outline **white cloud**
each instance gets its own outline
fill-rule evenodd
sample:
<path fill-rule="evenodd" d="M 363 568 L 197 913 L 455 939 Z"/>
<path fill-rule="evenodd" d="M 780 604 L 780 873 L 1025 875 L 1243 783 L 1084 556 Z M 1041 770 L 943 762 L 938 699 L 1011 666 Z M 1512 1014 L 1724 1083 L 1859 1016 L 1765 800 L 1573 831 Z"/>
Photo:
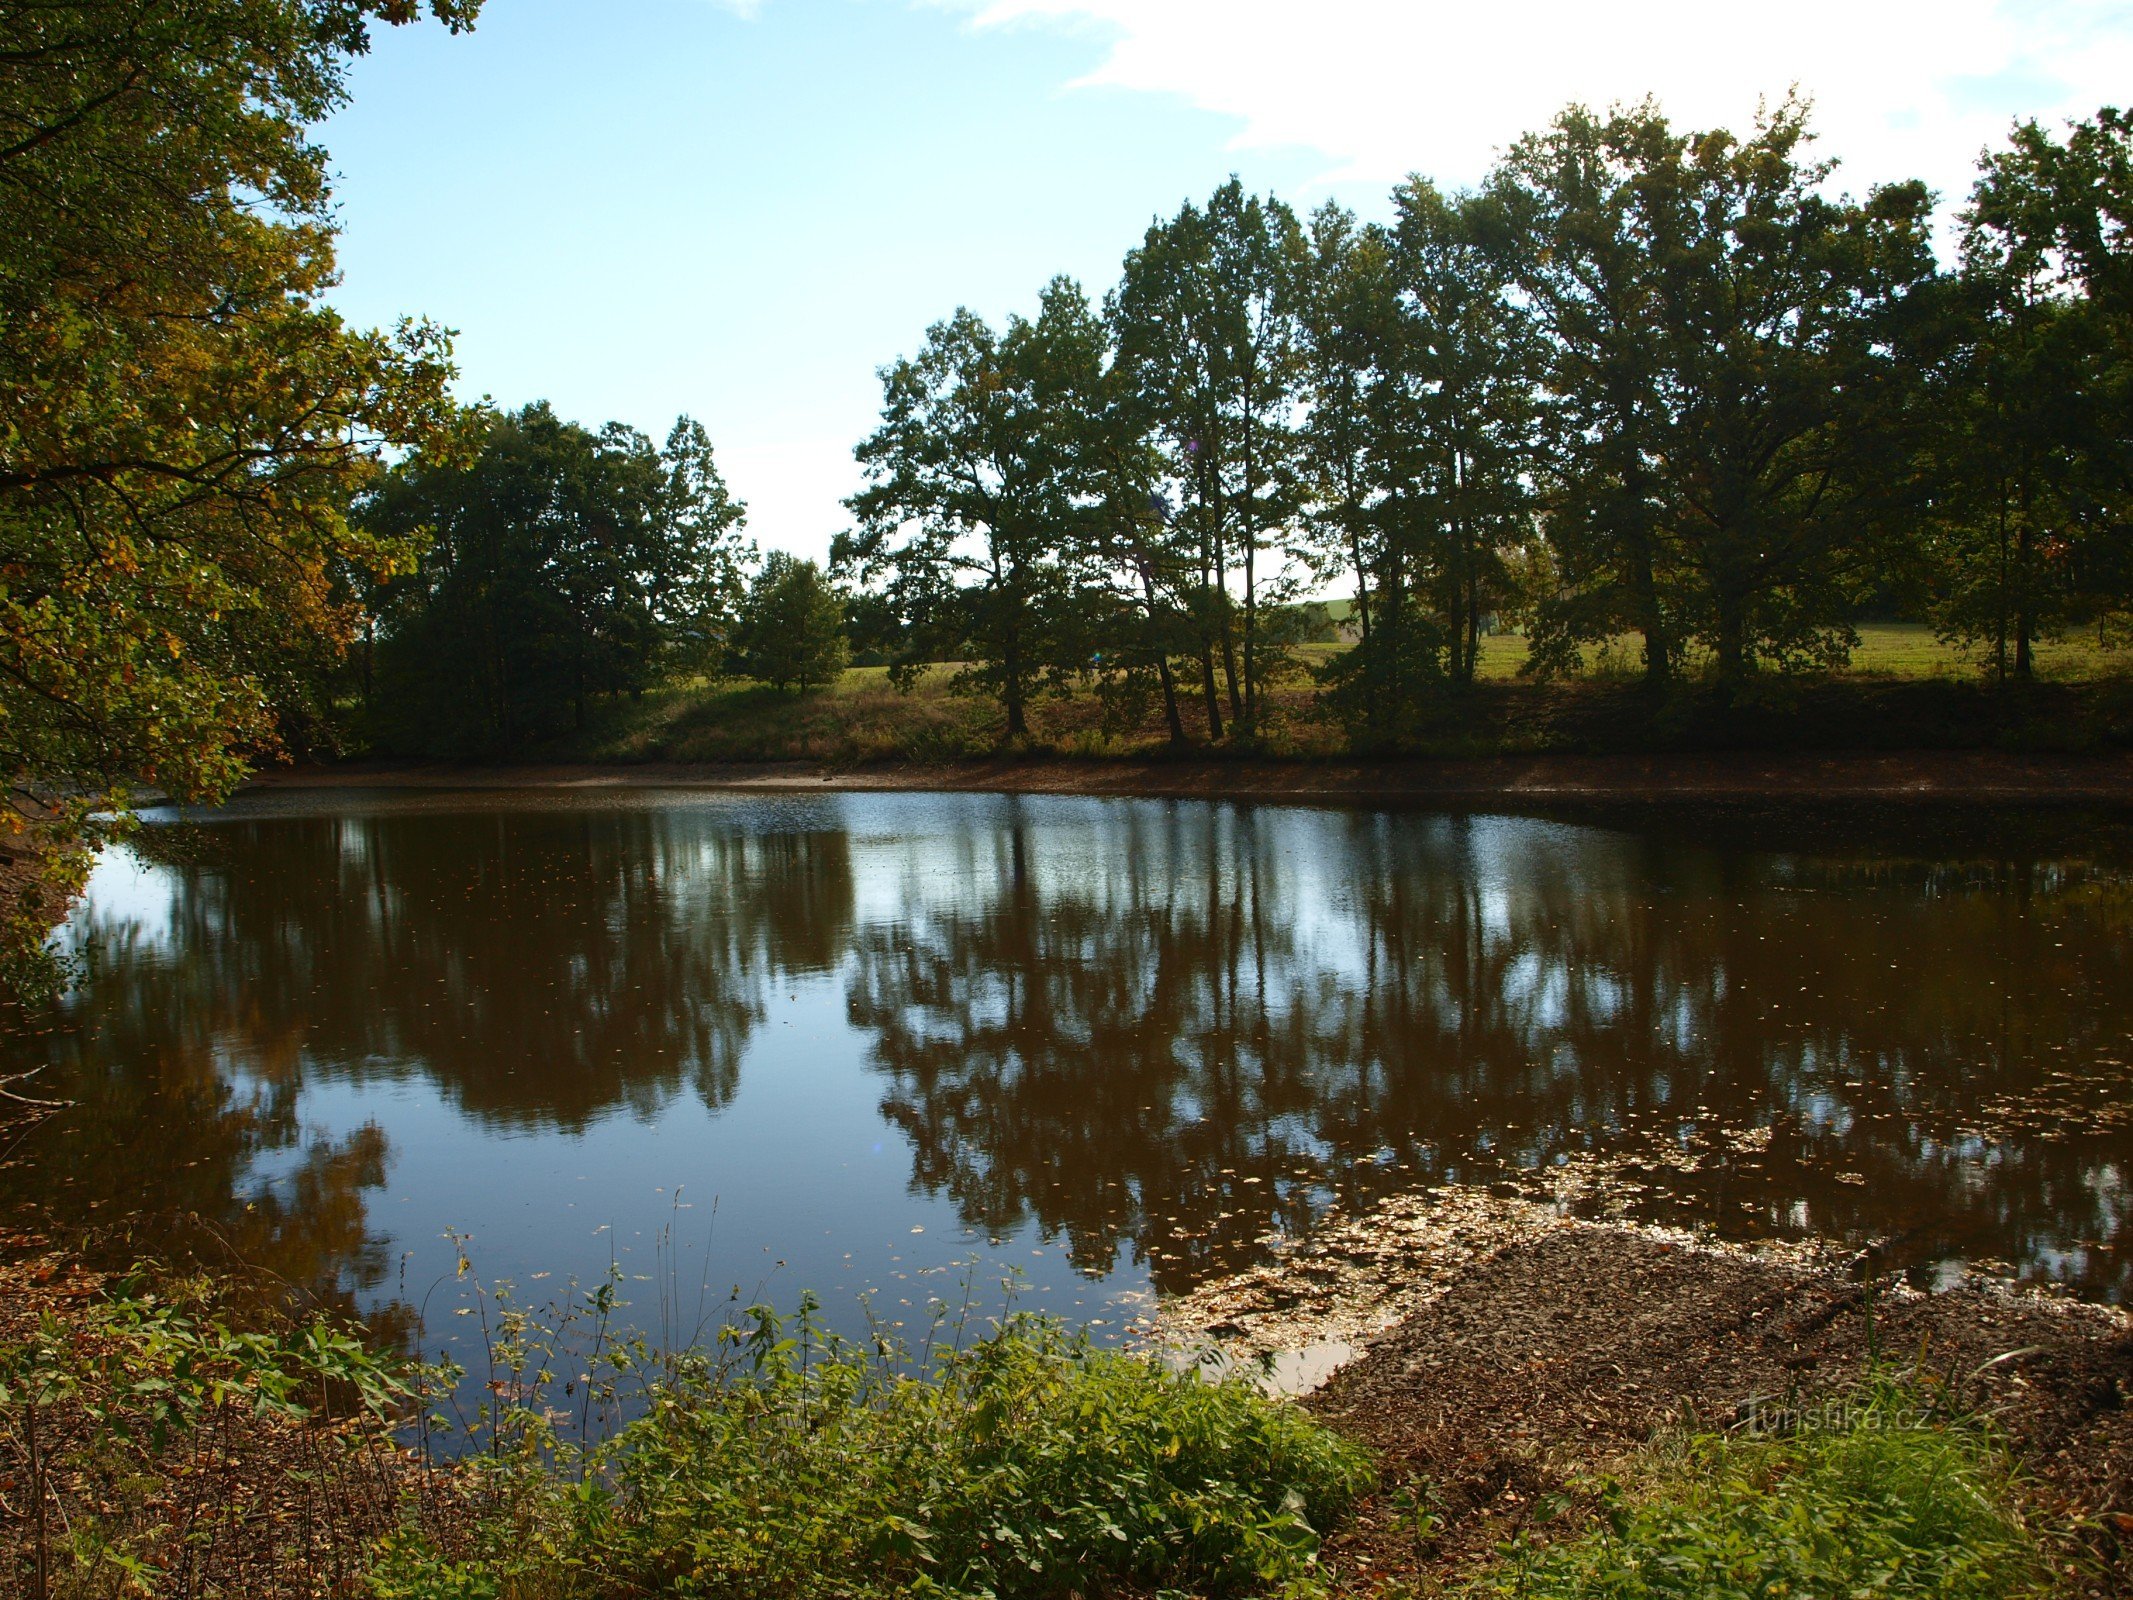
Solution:
<path fill-rule="evenodd" d="M 1699 0 L 1537 0 L 1492 6 L 1467 0 L 942 0 L 985 29 L 1023 23 L 1103 27 L 1113 38 L 1107 59 L 1079 84 L 1169 94 L 1241 120 L 1238 148 L 1296 146 L 1325 153 L 1330 176 L 1388 183 L 1416 170 L 1455 184 L 1478 180 L 1498 150 L 1572 100 L 1600 107 L 1654 93 L 1678 124 L 1747 127 L 1761 99 L 1777 100 L 1795 83 L 1815 101 L 1821 154 L 1841 157 L 1849 185 L 1922 176 L 1953 200 L 1966 190 L 1977 151 L 2001 140 L 2014 115 L 2079 116 L 2133 94 L 2133 5 L 2115 0 L 1797 0 L 1784 7 L 1745 7 Z"/>

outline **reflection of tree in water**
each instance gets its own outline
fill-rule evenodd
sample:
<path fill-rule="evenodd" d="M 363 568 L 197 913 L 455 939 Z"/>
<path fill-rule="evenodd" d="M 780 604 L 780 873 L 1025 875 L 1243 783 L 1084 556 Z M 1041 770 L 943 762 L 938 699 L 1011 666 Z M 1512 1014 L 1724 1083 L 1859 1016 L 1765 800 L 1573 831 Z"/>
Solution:
<path fill-rule="evenodd" d="M 1003 1232 L 1031 1215 L 1065 1233 L 1078 1266 L 1103 1272 L 1128 1238 L 1155 1263 L 1158 1282 L 1201 1273 L 1226 1248 L 1248 1245 L 1270 1218 L 1306 1203 L 1296 1175 L 1316 1171 L 1308 1126 L 1316 1090 L 1300 1076 L 1312 1059 L 1292 1029 L 1269 1018 L 1308 1011 L 1287 993 L 1298 967 L 1282 908 L 1265 900 L 1283 886 L 1271 849 L 1248 815 L 1180 808 L 1155 821 L 1139 811 L 1108 840 L 1109 865 L 1093 883 L 1046 887 L 1033 832 L 1018 822 L 1000 839 L 994 860 L 970 862 L 974 904 L 912 907 L 911 921 L 862 932 L 847 1005 L 854 1024 L 875 1031 L 875 1061 L 892 1079 L 883 1110 L 914 1141 L 917 1182 L 950 1192 L 973 1224 Z"/>
<path fill-rule="evenodd" d="M 1717 1158 L 1664 1180 L 1677 1206 L 1740 1233 L 1811 1227 L 1855 1239 L 1894 1234 L 1914 1260 L 1950 1250 L 2044 1264 L 2070 1238 L 2101 1245 L 2063 1270 L 2115 1288 L 2125 1275 L 2124 1132 L 2055 1130 L 1984 1142 L 1972 1133 L 1996 1097 L 2034 1097 L 2063 1063 L 2105 1055 L 2133 1030 L 2127 894 L 2114 874 L 1774 856 L 1529 823 L 1357 815 L 1342 820 L 1181 808 L 1117 813 L 1101 849 L 1047 872 L 1038 833 L 1011 826 L 994 858 L 966 862 L 967 897 L 862 935 L 849 1005 L 891 1081 L 884 1110 L 913 1137 L 918 1183 L 950 1192 L 972 1222 L 999 1231 L 1030 1215 L 1067 1236 L 1078 1263 L 1102 1270 L 1129 1236 L 1147 1252 L 1158 1287 L 1177 1287 L 1235 1259 L 1263 1230 L 1306 1222 L 1313 1176 L 1358 1195 L 1424 1175 L 1469 1180 L 1620 1142 L 1625 1130 L 1678 1147 L 1689 1130 L 1775 1126 L 1769 1150 Z"/>
<path fill-rule="evenodd" d="M 171 925 L 165 938 L 118 909 L 89 919 L 98 977 L 76 1001 L 58 1040 L 21 1042 L 18 1054 L 57 1056 L 58 1084 L 82 1105 L 39 1133 L 3 1186 L 36 1192 L 48 1221 L 91 1222 L 98 1211 L 199 1215 L 243 1257 L 301 1282 L 376 1287 L 386 1267 L 380 1243 L 364 1227 L 362 1194 L 384 1180 L 385 1135 L 369 1127 L 336 1144 L 306 1143 L 299 1106 L 305 1081 L 425 1075 L 467 1112 L 493 1124 L 576 1129 L 615 1105 L 648 1115 L 685 1086 L 719 1107 L 736 1091 L 740 1057 L 777 974 L 825 967 L 847 943 L 853 904 L 849 855 L 843 832 L 751 833 L 683 810 L 677 813 L 417 815 L 233 823 L 181 834 L 146 830 L 137 853 L 165 858 Z"/>
<path fill-rule="evenodd" d="M 245 1264 L 340 1311 L 353 1311 L 353 1295 L 385 1285 L 389 1264 L 384 1243 L 366 1226 L 365 1195 L 383 1181 L 389 1146 L 382 1130 L 370 1123 L 338 1139 L 306 1134 L 299 1119 L 300 1079 L 295 1041 L 287 1032 L 262 1034 L 240 1069 L 177 1003 L 178 993 L 156 981 L 142 994 L 125 982 L 98 985 L 119 990 L 108 1030 L 77 1017 L 55 1041 L 71 1108 L 16 1134 L 9 1160 L 0 1163 L 0 1206 L 99 1262 L 122 1266 L 144 1255 L 196 1260 L 219 1270 Z M 111 975 L 164 974 L 133 928 L 107 929 L 103 970 Z M 381 1336 L 405 1339 L 413 1322 L 407 1308 L 393 1303 L 370 1314 Z M 151 1026 L 158 998 L 182 1024 L 165 1030 Z"/>
<path fill-rule="evenodd" d="M 144 911 L 92 906 L 98 973 L 53 1038 L 12 1041 L 8 1066 L 54 1063 L 42 1084 L 81 1102 L 0 1161 L 0 1199 L 35 1196 L 49 1224 L 73 1234 L 116 1216 L 199 1215 L 234 1252 L 308 1286 L 379 1290 L 392 1267 L 364 1215 L 390 1154 L 374 1127 L 321 1143 L 302 1116 L 306 1083 L 420 1077 L 491 1126 L 581 1128 L 619 1106 L 648 1116 L 678 1093 L 724 1105 L 779 977 L 848 967 L 847 1009 L 884 1077 L 883 1111 L 913 1142 L 916 1180 L 995 1232 L 1035 1218 L 1094 1272 L 1135 1251 L 1167 1289 L 1244 1260 L 1269 1228 L 1302 1230 L 1329 1193 L 1360 1198 L 1415 1176 L 1471 1180 L 1621 1141 L 1681 1145 L 1687 1130 L 1771 1126 L 1770 1145 L 1657 1180 L 1683 1214 L 1746 1232 L 1811 1228 L 1854 1238 L 1913 1232 L 1907 1252 L 2004 1256 L 2109 1288 L 2129 1287 L 2125 1183 L 2133 1137 L 2111 1116 L 2080 1120 L 2080 1095 L 2124 1102 L 2133 1011 L 2133 900 L 2121 873 L 1991 860 L 1927 866 L 1890 852 L 1776 854 L 1651 832 L 1612 833 L 1516 821 L 1005 801 L 969 827 L 913 834 L 894 918 L 855 929 L 853 848 L 844 829 L 805 807 L 765 825 L 722 810 L 431 812 L 241 823 L 143 838 L 158 866 Z M 2067 1105 L 2077 1116 L 2004 1130 L 2003 1103 Z"/>

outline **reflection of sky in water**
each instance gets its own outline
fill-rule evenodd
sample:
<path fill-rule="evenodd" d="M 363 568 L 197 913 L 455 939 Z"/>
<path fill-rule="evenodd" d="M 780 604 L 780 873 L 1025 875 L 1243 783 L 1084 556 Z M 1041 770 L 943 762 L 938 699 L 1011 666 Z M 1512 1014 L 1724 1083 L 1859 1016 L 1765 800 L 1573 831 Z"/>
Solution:
<path fill-rule="evenodd" d="M 144 952 L 158 953 L 167 949 L 175 935 L 174 920 L 179 883 L 172 870 L 141 859 L 125 848 L 107 848 L 99 854 L 86 884 L 83 899 L 60 932 L 58 943 L 64 951 L 79 955 L 92 932 L 121 931 Z"/>
<path fill-rule="evenodd" d="M 62 1233 L 141 1212 L 130 1248 L 193 1216 L 236 1253 L 374 1308 L 425 1304 L 433 1337 L 461 1334 L 447 1229 L 469 1237 L 476 1270 L 536 1293 L 620 1268 L 650 1321 L 663 1302 L 814 1293 L 849 1332 L 861 1292 L 910 1329 L 964 1261 L 1027 1273 L 1027 1303 L 1115 1323 L 1152 1285 L 1174 1289 L 1256 1258 L 1266 1233 L 1304 1228 L 1328 1200 L 1433 1178 L 1475 1179 L 1642 1139 L 1681 1152 L 1717 1127 L 1771 1127 L 1770 1148 L 1654 1175 L 1650 1214 L 1724 1229 L 1898 1239 L 1926 1274 L 1961 1256 L 2002 1258 L 2107 1295 L 2124 1291 L 2127 1131 L 2076 1104 L 2049 1130 L 1991 1125 L 1993 1097 L 2047 1091 L 2065 1066 L 2109 1102 L 2133 1011 L 2123 874 L 2102 864 L 1855 845 L 1773 853 L 1664 828 L 1624 832 L 1538 821 L 1055 797 L 557 792 L 518 795 L 274 794 L 104 856 L 68 935 L 95 955 L 65 1032 L 9 1045 L 11 1062 L 45 1058 L 83 1104 L 0 1180 L 0 1195 L 30 1192 Z"/>

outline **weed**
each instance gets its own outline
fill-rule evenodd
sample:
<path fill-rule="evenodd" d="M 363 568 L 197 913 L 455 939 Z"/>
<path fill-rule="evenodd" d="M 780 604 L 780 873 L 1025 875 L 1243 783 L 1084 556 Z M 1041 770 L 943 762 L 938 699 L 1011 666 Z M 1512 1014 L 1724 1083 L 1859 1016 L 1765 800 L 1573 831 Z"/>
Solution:
<path fill-rule="evenodd" d="M 1933 1597 L 1937 1600 L 2000 1600 L 2050 1593 L 2053 1580 L 2047 1547 L 2018 1511 L 2007 1465 L 1981 1423 L 1948 1417 L 1933 1395 L 1910 1383 L 1877 1376 L 1844 1401 L 1814 1413 L 1822 1422 L 1779 1437 L 1700 1435 L 1664 1440 L 1646 1454 L 1641 1482 L 1596 1484 L 1600 1524 L 1581 1535 L 1546 1546 L 1524 1536 L 1504 1548 L 1499 1565 L 1469 1589 L 1470 1596 L 1519 1596 L 1529 1600 L 1720 1600 L 1789 1596 Z"/>
<path fill-rule="evenodd" d="M 414 1532 L 394 1540 L 372 1581 L 380 1600 L 483 1594 L 517 1600 L 652 1593 L 694 1597 L 803 1595 L 1053 1596 L 1114 1579 L 1221 1594 L 1311 1588 L 1319 1528 L 1371 1480 L 1368 1459 L 1291 1407 L 1267 1400 L 1243 1382 L 1215 1383 L 1093 1347 L 1049 1321 L 1016 1315 L 967 1347 L 938 1343 L 924 1372 L 882 1337 L 866 1348 L 822 1331 L 808 1302 L 790 1323 L 759 1306 L 704 1351 L 667 1363 L 647 1384 L 639 1414 L 610 1438 L 587 1445 L 564 1439 L 529 1408 L 512 1452 L 482 1457 L 487 1511 L 469 1548 L 446 1549 Z"/>

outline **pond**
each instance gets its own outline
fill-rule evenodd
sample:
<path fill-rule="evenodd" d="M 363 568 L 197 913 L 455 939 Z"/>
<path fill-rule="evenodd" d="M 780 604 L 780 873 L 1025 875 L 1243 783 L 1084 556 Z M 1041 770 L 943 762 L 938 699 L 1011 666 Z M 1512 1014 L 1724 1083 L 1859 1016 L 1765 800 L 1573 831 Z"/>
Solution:
<path fill-rule="evenodd" d="M 430 1352 L 475 1338 L 458 1262 L 533 1299 L 618 1272 L 640 1326 L 683 1338 L 732 1296 L 790 1306 L 808 1289 L 847 1332 L 872 1315 L 922 1337 L 930 1302 L 1019 1273 L 1020 1301 L 1114 1333 L 1165 1293 L 1250 1263 L 1327 1212 L 1402 1187 L 1513 1178 L 1598 1154 L 1619 1158 L 1635 1212 L 1736 1237 L 1817 1235 L 1868 1245 L 1924 1282 L 1984 1269 L 2120 1300 L 2129 1285 L 2128 1173 L 2133 1171 L 2133 856 L 2116 830 L 2068 822 L 2046 837 L 1987 821 L 1704 826 L 1676 819 L 1619 824 L 1175 801 L 981 795 L 562 790 L 479 794 L 283 790 L 189 817 L 161 814 L 104 856 L 64 938 L 83 975 L 57 1014 L 4 1052 L 75 1108 L 7 1138 L 0 1189 L 8 1217 L 112 1259 L 145 1253 L 255 1269 L 347 1306 Z"/>

